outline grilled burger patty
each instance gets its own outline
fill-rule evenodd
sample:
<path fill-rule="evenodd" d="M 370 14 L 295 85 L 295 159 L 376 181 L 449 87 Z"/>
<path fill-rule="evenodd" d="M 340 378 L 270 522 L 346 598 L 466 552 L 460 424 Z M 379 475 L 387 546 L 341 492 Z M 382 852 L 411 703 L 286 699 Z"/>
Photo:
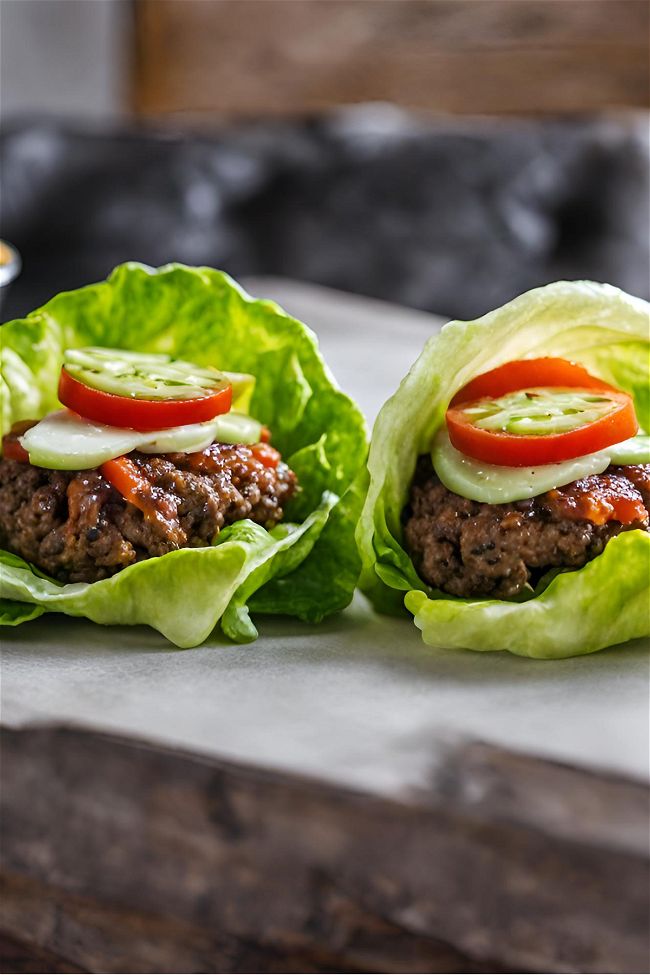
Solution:
<path fill-rule="evenodd" d="M 146 481 L 137 505 L 127 502 L 96 469 L 79 471 L 55 471 L 5 459 L 0 460 L 0 544 L 63 582 L 91 582 L 106 578 L 132 563 L 181 548 L 210 545 L 216 534 L 225 526 L 246 517 L 269 529 L 283 518 L 283 507 L 297 491 L 297 476 L 281 460 L 276 467 L 265 466 L 248 446 L 216 443 L 200 453 L 152 455 L 135 452 L 129 455 Z"/>
<path fill-rule="evenodd" d="M 404 512 L 404 535 L 407 549 L 421 578 L 433 587 L 455 596 L 510 598 L 517 596 L 528 582 L 533 585 L 550 568 L 579 568 L 602 552 L 608 540 L 623 531 L 636 528 L 648 530 L 650 505 L 650 465 L 611 467 L 601 474 L 588 477 L 532 499 L 504 504 L 489 504 L 468 500 L 446 489 L 436 475 L 429 456 L 419 458 L 408 505 Z M 633 519 L 624 524 L 611 517 L 618 503 L 633 511 Z"/>

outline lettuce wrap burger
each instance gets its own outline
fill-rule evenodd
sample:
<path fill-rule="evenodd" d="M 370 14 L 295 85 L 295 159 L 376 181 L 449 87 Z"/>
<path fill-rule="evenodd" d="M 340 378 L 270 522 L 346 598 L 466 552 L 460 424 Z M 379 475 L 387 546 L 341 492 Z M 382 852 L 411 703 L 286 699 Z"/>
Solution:
<path fill-rule="evenodd" d="M 119 266 L 105 282 L 56 296 L 42 308 L 1 328 L 2 455 L 0 470 L 0 623 L 15 625 L 50 611 L 82 616 L 103 624 L 150 624 L 180 648 L 203 642 L 219 621 L 226 636 L 241 643 L 257 637 L 249 611 L 288 614 L 313 623 L 349 603 L 360 569 L 353 536 L 362 498 L 352 486 L 366 457 L 365 421 L 352 401 L 337 388 L 321 357 L 313 333 L 270 302 L 252 300 L 225 273 L 171 264 L 156 271 L 134 263 Z"/>
<path fill-rule="evenodd" d="M 362 559 L 361 585 L 379 611 L 398 611 L 406 605 L 427 643 L 441 647 L 509 651 L 531 657 L 552 658 L 592 652 L 630 638 L 647 635 L 650 629 L 650 467 L 649 304 L 604 284 L 560 282 L 531 291 L 474 322 L 450 322 L 430 340 L 393 397 L 383 407 L 374 427 L 368 463 L 367 496 L 356 535 Z"/>

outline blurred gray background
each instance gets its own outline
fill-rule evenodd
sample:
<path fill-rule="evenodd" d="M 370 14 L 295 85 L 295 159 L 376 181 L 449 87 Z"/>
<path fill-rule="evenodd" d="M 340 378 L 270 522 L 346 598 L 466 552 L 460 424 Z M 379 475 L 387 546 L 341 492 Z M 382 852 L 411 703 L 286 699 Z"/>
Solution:
<path fill-rule="evenodd" d="M 648 297 L 648 119 L 650 6 L 643 0 L 454 0 L 99 0 L 0 0 L 1 233 L 21 250 L 24 269 L 5 297 L 4 316 L 22 315 L 58 291 L 104 277 L 119 261 L 134 259 L 157 265 L 174 260 L 218 266 L 238 275 L 279 275 L 333 286 L 452 316 L 474 316 L 528 288 L 560 277 L 606 280 Z"/>
<path fill-rule="evenodd" d="M 133 13 L 129 0 L 0 0 L 0 106 L 4 120 L 24 114 L 51 113 L 61 118 L 84 119 L 111 118 L 125 113 L 128 99 L 127 87 L 129 50 L 125 43 Z"/>

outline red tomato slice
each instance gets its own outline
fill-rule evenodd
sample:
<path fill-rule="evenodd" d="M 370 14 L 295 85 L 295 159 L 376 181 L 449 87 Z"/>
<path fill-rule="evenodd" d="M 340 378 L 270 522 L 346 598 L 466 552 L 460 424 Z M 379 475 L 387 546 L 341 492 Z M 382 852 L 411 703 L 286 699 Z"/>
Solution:
<path fill-rule="evenodd" d="M 85 418 L 98 423 L 129 428 L 144 432 L 206 421 L 230 410 L 232 399 L 232 386 L 224 388 L 200 397 L 182 400 L 152 400 L 138 399 L 104 392 L 90 387 L 74 378 L 62 367 L 58 390 L 58 397 L 62 404 Z"/>
<path fill-rule="evenodd" d="M 639 431 L 633 401 L 629 395 L 592 376 L 582 367 L 562 359 L 543 358 L 511 362 L 475 378 L 455 395 L 446 414 L 446 419 L 450 440 L 454 447 L 466 455 L 482 462 L 503 466 L 526 467 L 562 462 L 600 450 L 633 436 Z M 476 419 L 465 411 L 478 406 L 480 400 L 500 398 L 508 393 L 541 387 L 566 387 L 587 393 L 600 389 L 615 405 L 611 412 L 593 421 L 563 432 L 538 435 L 526 435 L 483 429 L 475 425 Z"/>
<path fill-rule="evenodd" d="M 614 387 L 595 377 L 591 376 L 585 368 L 575 363 L 559 358 L 544 357 L 528 360 L 515 360 L 504 364 L 474 378 L 455 394 L 451 401 L 450 406 L 484 397 L 496 398 L 510 392 L 527 388 L 544 387 L 573 387 L 585 389 L 599 389 L 614 390 Z"/>

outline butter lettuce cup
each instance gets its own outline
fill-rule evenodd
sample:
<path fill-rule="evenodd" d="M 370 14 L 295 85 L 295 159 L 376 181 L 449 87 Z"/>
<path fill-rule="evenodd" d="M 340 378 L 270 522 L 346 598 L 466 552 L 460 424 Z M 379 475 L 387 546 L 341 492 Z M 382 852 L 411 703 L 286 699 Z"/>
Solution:
<path fill-rule="evenodd" d="M 364 419 L 353 401 L 338 388 L 321 355 L 314 333 L 271 302 L 251 299 L 226 273 L 171 264 L 157 270 L 133 263 L 118 266 L 105 282 L 57 295 L 43 307 L 1 327 L 2 454 L 0 470 L 0 624 L 17 625 L 49 612 L 84 617 L 101 624 L 148 624 L 180 648 L 201 644 L 218 624 L 229 639 L 244 643 L 258 636 L 252 613 L 280 614 L 315 623 L 350 603 L 361 565 L 353 536 L 363 499 L 356 483 L 368 453 Z"/>
<path fill-rule="evenodd" d="M 528 657 L 557 658 L 588 653 L 650 633 L 650 437 L 650 305 L 611 286 L 588 282 L 559 282 L 531 291 L 473 322 L 452 321 L 429 339 L 415 364 L 380 412 L 373 431 L 365 480 L 366 498 L 356 533 L 362 562 L 361 587 L 380 613 L 410 612 L 426 643 L 436 647 L 507 651 Z"/>

